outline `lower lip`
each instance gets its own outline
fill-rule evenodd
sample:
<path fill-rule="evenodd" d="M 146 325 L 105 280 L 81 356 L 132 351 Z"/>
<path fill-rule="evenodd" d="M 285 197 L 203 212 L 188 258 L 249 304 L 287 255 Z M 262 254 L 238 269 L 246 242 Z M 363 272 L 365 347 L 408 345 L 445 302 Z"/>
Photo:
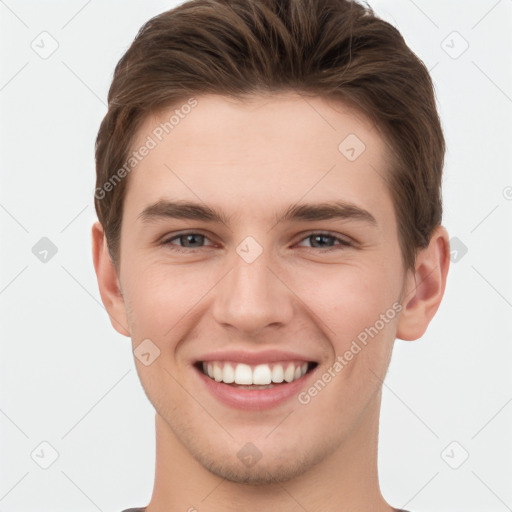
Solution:
<path fill-rule="evenodd" d="M 246 410 L 259 410 L 271 408 L 280 405 L 292 397 L 298 394 L 315 371 L 316 367 L 300 378 L 290 383 L 278 384 L 273 388 L 248 390 L 242 389 L 216 381 L 207 376 L 198 369 L 195 369 L 199 374 L 210 393 L 221 402 L 231 407 Z"/>

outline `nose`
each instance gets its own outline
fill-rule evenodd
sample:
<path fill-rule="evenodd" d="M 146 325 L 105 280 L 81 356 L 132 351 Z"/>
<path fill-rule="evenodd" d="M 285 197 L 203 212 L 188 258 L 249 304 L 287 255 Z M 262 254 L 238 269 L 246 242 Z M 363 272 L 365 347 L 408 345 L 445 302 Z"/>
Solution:
<path fill-rule="evenodd" d="M 282 327 L 290 322 L 293 316 L 294 295 L 286 281 L 275 268 L 277 267 L 268 252 L 264 251 L 255 261 L 249 263 L 237 255 L 233 260 L 233 268 L 220 283 L 213 307 L 213 314 L 216 321 L 225 327 L 230 326 L 247 335 L 253 336 L 266 328 L 277 328 Z"/>

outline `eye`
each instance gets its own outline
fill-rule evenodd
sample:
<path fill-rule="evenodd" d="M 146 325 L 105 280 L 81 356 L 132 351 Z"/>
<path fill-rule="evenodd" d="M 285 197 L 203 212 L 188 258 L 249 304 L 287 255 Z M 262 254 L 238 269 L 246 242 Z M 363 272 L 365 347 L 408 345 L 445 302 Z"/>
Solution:
<path fill-rule="evenodd" d="M 354 246 L 349 240 L 335 236 L 329 233 L 323 232 L 310 233 L 310 234 L 301 240 L 305 241 L 308 240 L 312 242 L 313 246 L 312 248 L 326 248 L 326 251 L 340 249 L 340 248 Z"/>
<path fill-rule="evenodd" d="M 203 234 L 196 232 L 188 232 L 176 235 L 163 241 L 162 245 L 168 246 L 173 251 L 185 253 L 194 253 L 198 249 L 205 247 L 204 243 L 209 239 Z M 323 252 L 353 246 L 353 243 L 347 239 L 335 236 L 327 232 L 314 232 L 301 239 L 302 243 L 309 240 L 312 245 L 311 249 L 323 249 Z M 173 242 L 177 240 L 179 245 Z M 210 247 L 215 244 L 208 244 Z"/>
<path fill-rule="evenodd" d="M 163 241 L 162 244 L 168 246 L 173 250 L 179 252 L 195 252 L 194 249 L 200 248 L 200 246 L 204 241 L 209 239 L 205 235 L 195 232 L 189 232 L 187 233 L 181 233 Z M 184 243 L 184 245 L 180 246 L 173 243 L 174 239 Z"/>

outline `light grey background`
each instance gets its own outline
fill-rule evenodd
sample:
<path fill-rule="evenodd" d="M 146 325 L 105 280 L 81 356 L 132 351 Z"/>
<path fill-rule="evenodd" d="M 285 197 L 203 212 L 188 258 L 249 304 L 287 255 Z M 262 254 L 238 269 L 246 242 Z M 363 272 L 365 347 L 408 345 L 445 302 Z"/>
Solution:
<path fill-rule="evenodd" d="M 106 107 L 106 98 L 114 67 L 145 20 L 176 5 L 176 1 L 84 1 L 48 2 L 0 0 L 1 63 L 0 68 L 0 223 L 2 236 L 0 270 L 1 359 L 0 364 L 0 512 L 53 511 L 114 512 L 149 503 L 154 477 L 154 413 L 137 378 L 129 339 L 114 332 L 100 299 L 91 258 L 90 228 L 94 220 L 94 140 Z M 467 1 L 383 0 L 369 2 L 381 16 L 398 28 L 432 73 L 448 146 L 444 183 L 444 223 L 452 237 L 457 238 L 444 301 L 423 339 L 415 342 L 398 341 L 384 389 L 379 466 L 383 495 L 392 505 L 420 512 L 448 511 L 487 512 L 512 510 L 512 385 L 511 381 L 512 245 L 512 128 L 512 0 Z M 49 238 L 59 251 L 44 264 L 31 250 L 43 236 Z M 40 466 L 51 462 L 52 450 L 58 451 L 58 459 L 46 470 Z M 59 43 L 53 55 L 39 55 Z"/>

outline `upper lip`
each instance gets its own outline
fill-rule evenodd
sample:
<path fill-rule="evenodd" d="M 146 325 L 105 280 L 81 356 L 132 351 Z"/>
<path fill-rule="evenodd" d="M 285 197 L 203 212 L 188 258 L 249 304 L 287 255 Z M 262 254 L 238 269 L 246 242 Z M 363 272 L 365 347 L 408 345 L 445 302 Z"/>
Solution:
<path fill-rule="evenodd" d="M 295 361 L 316 362 L 315 359 L 305 355 L 281 350 L 267 350 L 255 352 L 235 350 L 226 350 L 207 354 L 206 354 L 197 359 L 196 362 L 219 361 L 229 361 L 254 365 L 268 363 L 272 363 L 284 361 Z"/>

